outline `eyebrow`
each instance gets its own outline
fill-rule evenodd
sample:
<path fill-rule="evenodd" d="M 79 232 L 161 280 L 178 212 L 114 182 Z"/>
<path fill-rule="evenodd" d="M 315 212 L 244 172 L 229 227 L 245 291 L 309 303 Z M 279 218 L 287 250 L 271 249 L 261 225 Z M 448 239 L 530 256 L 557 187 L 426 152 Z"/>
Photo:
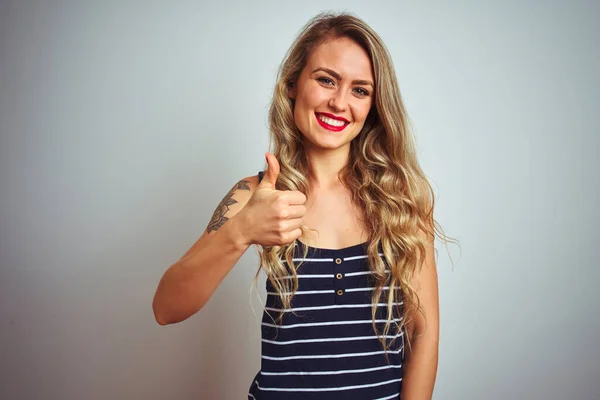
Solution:
<path fill-rule="evenodd" d="M 320 67 L 319 67 L 312 71 L 313 74 L 319 71 L 321 71 L 325 72 L 329 74 L 338 80 L 342 80 L 342 79 L 341 75 L 334 71 L 328 68 Z M 374 83 L 368 80 L 353 80 L 352 82 L 353 84 L 364 85 L 369 85 L 374 88 Z"/>

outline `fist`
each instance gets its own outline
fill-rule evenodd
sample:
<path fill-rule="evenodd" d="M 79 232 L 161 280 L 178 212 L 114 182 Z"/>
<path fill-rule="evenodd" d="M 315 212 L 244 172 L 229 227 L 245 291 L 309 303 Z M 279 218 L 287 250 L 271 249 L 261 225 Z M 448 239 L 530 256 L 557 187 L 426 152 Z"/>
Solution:
<path fill-rule="evenodd" d="M 273 154 L 266 153 L 268 168 L 262 180 L 240 214 L 243 214 L 245 230 L 247 231 L 250 243 L 266 246 L 281 246 L 292 242 L 302 235 L 301 227 L 306 210 L 305 204 L 307 199 L 301 191 L 281 191 L 275 189 L 280 170 L 279 162 Z"/>

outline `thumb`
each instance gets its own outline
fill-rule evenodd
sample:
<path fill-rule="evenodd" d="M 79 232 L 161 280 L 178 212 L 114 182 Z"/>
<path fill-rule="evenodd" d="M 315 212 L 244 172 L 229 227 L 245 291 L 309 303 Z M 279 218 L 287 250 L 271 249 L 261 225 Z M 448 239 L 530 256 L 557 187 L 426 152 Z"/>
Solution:
<path fill-rule="evenodd" d="M 264 188 L 269 188 L 275 191 L 276 182 L 280 172 L 280 167 L 278 161 L 275 156 L 267 152 L 265 155 L 268 166 L 267 170 L 259 186 L 259 187 Z"/>

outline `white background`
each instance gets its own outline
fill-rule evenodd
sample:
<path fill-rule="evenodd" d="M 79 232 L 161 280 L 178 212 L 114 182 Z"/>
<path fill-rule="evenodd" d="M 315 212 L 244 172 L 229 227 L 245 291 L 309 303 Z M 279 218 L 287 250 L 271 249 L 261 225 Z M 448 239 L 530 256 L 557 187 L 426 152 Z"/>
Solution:
<path fill-rule="evenodd" d="M 382 36 L 392 54 L 403 95 L 416 132 L 422 164 L 437 192 L 437 218 L 448 234 L 461 240 L 461 248 L 450 246 L 453 263 L 440 243 L 438 257 L 441 309 L 440 363 L 434 399 L 600 399 L 600 336 L 598 239 L 600 92 L 600 7 L 597 2 L 487 1 L 455 2 L 359 1 L 283 2 L 221 2 L 14 1 L 0 3 L 0 398 L 13 399 L 243 399 L 260 363 L 259 301 L 249 288 L 259 260 L 252 247 L 228 276 L 204 310 L 182 323 L 161 328 L 154 320 L 150 303 L 160 276 L 200 236 L 219 201 L 238 180 L 262 170 L 268 145 L 266 117 L 277 67 L 300 27 L 320 10 L 350 10 L 365 20 Z"/>

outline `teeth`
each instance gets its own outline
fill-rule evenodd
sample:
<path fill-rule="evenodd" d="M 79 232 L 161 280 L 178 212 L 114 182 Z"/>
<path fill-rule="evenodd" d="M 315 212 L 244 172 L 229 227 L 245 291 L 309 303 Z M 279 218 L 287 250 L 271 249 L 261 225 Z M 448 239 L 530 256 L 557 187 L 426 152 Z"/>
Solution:
<path fill-rule="evenodd" d="M 327 124 L 338 127 L 345 125 L 345 122 L 333 119 L 320 114 L 318 116 L 319 119 Z"/>

